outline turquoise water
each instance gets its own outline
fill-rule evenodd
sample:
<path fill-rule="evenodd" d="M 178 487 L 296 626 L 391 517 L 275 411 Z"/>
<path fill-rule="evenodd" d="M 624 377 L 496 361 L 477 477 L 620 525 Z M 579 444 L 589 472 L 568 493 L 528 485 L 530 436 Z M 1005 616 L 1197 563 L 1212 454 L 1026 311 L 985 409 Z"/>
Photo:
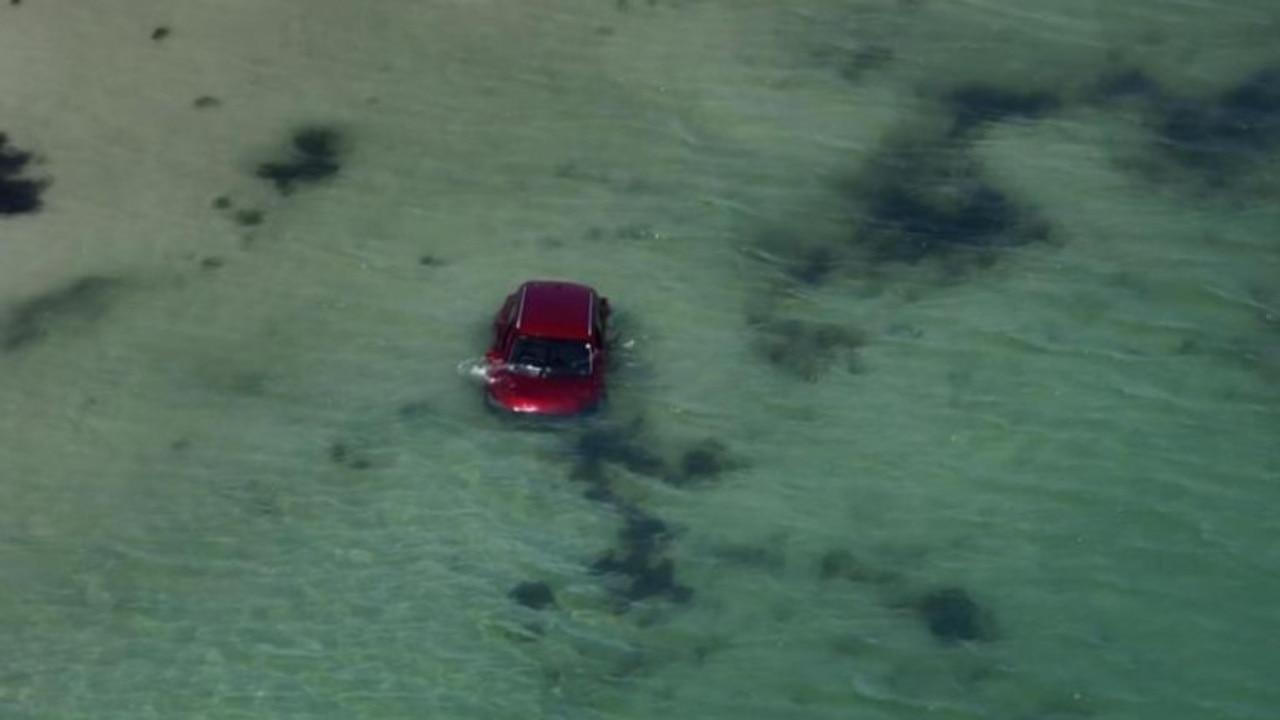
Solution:
<path fill-rule="evenodd" d="M 20 177 L 51 177 L 40 211 L 0 215 L 0 719 L 89 718 L 737 718 L 1272 718 L 1280 700 L 1271 678 L 1280 631 L 1276 501 L 1280 386 L 1280 207 L 1276 206 L 1280 60 L 1263 40 L 1280 19 L 1268 2 L 1207 7 L 1160 1 L 1069 9 L 1061 3 L 741 2 L 389 3 L 374 10 L 278 2 L 218 7 L 117 4 L 110 15 L 29 2 L 0 11 L 0 125 L 13 148 L 40 156 Z M 605 418 L 546 430 L 509 427 L 488 414 L 459 365 L 483 352 L 488 316 L 519 281 L 544 275 L 592 282 L 619 308 L 614 400 Z M 262 163 L 291 163 L 290 135 L 301 123 L 331 131 L 335 144 L 287 194 L 254 173 Z M 644 572 L 594 573 L 607 552 L 644 554 Z M 555 603 L 537 610 L 511 597 L 520 583 L 545 583 Z"/>

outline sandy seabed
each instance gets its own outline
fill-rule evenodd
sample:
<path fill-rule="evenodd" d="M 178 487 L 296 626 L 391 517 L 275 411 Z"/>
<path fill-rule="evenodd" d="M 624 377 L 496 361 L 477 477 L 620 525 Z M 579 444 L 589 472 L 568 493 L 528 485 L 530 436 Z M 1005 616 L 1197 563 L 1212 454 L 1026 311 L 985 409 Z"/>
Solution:
<path fill-rule="evenodd" d="M 298 2 L 25 1 L 0 7 L 0 200 L 38 187 L 39 206 L 0 214 L 0 714 L 4 718 L 982 718 L 1264 718 L 1280 701 L 1272 682 L 1280 558 L 1275 550 L 1280 312 L 1276 154 L 1280 100 L 1273 3 L 1133 3 L 637 0 Z M 512 429 L 490 416 L 457 364 L 482 353 L 489 314 L 526 277 L 590 281 L 618 307 L 619 354 L 609 415 L 551 433 Z"/>

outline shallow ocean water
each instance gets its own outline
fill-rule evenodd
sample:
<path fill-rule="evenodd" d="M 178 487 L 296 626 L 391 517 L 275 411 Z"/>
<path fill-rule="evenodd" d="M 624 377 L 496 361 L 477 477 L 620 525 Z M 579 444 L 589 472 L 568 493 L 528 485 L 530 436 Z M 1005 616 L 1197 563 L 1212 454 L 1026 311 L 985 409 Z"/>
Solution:
<path fill-rule="evenodd" d="M 332 3 L 101 3 L 92 10 L 29 1 L 0 10 L 0 131 L 7 133 L 5 200 L 27 179 L 48 179 L 39 207 L 0 218 L 0 718 L 1035 718 L 1270 718 L 1280 701 L 1271 679 L 1280 595 L 1274 502 L 1280 474 L 1280 265 L 1275 160 L 1280 141 L 1280 60 L 1266 42 L 1280 22 L 1270 3 L 1056 3 L 595 1 L 384 3 L 374 10 Z M 511 428 L 489 415 L 459 364 L 482 353 L 488 317 L 518 281 L 543 275 L 592 282 L 618 307 L 618 362 L 607 416 L 551 429 Z M 256 169 L 299 159 L 290 138 L 309 126 L 334 139 L 283 193 Z M 520 583 L 545 583 L 555 601 L 539 610 L 514 601 Z M 640 558 L 627 573 L 598 573 L 608 552 Z"/>

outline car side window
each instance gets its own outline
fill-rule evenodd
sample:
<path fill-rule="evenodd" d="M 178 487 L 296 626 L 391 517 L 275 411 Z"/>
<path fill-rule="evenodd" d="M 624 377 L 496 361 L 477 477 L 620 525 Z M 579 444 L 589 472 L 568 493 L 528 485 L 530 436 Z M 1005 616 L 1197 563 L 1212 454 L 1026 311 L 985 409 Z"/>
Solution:
<path fill-rule="evenodd" d="M 515 296 L 513 295 L 507 298 L 499 315 L 497 321 L 504 329 L 509 328 L 514 324 L 518 305 L 515 301 Z"/>
<path fill-rule="evenodd" d="M 609 310 L 608 302 L 602 298 L 596 300 L 595 306 L 593 326 L 592 330 L 598 343 L 602 343 L 606 341 L 605 327 Z"/>

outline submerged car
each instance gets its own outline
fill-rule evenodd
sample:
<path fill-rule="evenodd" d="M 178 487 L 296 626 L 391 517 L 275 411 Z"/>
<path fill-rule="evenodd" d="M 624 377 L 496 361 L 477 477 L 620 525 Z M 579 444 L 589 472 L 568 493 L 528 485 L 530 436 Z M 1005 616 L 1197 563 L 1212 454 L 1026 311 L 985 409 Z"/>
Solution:
<path fill-rule="evenodd" d="M 493 342 L 485 356 L 486 393 L 491 406 L 508 412 L 529 415 L 571 416 L 599 410 L 605 396 L 607 360 L 606 334 L 610 310 L 608 300 L 591 287 L 577 283 L 553 280 L 530 280 L 506 298 L 493 323 Z"/>

